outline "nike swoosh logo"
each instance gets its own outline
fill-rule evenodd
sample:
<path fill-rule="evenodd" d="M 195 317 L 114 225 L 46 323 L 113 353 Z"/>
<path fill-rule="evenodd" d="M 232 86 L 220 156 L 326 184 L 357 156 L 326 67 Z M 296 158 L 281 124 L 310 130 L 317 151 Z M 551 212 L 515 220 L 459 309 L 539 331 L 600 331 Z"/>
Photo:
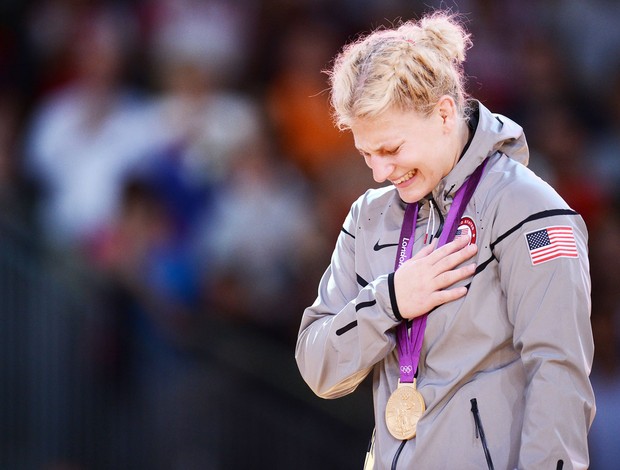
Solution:
<path fill-rule="evenodd" d="M 397 243 L 385 244 L 381 245 L 379 244 L 379 240 L 378 240 L 373 247 L 374 251 L 378 251 L 385 248 L 389 247 L 396 246 L 399 244 Z"/>

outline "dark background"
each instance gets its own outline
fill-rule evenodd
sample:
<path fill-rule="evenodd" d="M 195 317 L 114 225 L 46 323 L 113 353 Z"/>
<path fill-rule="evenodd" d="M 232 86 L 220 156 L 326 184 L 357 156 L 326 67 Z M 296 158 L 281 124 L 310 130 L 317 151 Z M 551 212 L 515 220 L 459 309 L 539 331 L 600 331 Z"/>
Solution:
<path fill-rule="evenodd" d="M 592 469 L 620 469 L 618 341 L 620 232 L 619 228 L 620 134 L 620 3 L 610 0 L 523 1 L 287 0 L 45 0 L 0 2 L 0 469 L 86 470 L 91 469 L 249 469 L 360 468 L 373 425 L 370 384 L 366 382 L 350 397 L 328 402 L 315 397 L 299 377 L 294 360 L 294 343 L 303 308 L 311 303 L 350 203 L 373 183 L 349 136 L 332 128 L 324 70 L 342 45 L 359 34 L 443 6 L 460 13 L 474 40 L 466 65 L 469 92 L 494 111 L 509 116 L 524 126 L 532 154 L 530 166 L 584 216 L 589 228 L 596 357 L 592 376 L 599 408 L 590 437 Z"/>

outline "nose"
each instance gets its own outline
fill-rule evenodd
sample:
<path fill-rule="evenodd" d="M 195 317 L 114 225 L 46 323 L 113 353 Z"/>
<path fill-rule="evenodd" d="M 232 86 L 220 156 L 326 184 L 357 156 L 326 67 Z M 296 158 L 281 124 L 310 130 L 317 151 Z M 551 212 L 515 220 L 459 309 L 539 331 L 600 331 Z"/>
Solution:
<path fill-rule="evenodd" d="M 367 158 L 366 162 L 369 167 L 372 171 L 374 181 L 378 183 L 382 183 L 386 181 L 391 174 L 393 173 L 394 169 L 394 164 L 387 161 L 385 157 L 377 156 L 372 156 Z"/>

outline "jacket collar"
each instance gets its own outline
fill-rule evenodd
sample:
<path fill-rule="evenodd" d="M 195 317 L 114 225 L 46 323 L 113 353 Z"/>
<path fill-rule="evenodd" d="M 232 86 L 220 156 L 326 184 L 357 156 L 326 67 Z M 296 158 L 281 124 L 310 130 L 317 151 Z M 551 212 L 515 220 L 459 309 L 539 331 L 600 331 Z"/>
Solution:
<path fill-rule="evenodd" d="M 498 152 L 502 152 L 526 165 L 529 158 L 529 154 L 523 130 L 520 126 L 504 116 L 492 113 L 478 101 L 472 101 L 470 124 L 473 129 L 473 135 L 465 149 L 464 153 L 449 174 L 443 178 L 432 192 L 432 196 L 439 209 L 445 214 L 449 209 L 455 193 L 465 181 L 486 158 L 491 156 Z"/>

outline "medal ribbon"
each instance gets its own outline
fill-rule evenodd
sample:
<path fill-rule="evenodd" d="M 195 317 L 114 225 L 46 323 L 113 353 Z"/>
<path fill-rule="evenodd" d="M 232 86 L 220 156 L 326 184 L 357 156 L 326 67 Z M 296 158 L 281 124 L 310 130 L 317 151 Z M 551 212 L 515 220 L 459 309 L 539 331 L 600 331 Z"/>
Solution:
<path fill-rule="evenodd" d="M 399 357 L 400 383 L 413 383 L 418 366 L 428 313 L 409 321 L 402 321 L 397 328 L 397 344 Z M 486 159 L 456 192 L 443 229 L 436 248 L 443 246 L 453 240 L 464 210 L 479 182 L 483 171 L 488 159 Z M 415 231 L 419 207 L 418 202 L 407 205 L 401 231 L 395 265 L 395 271 L 406 261 L 411 258 L 413 248 Z"/>

